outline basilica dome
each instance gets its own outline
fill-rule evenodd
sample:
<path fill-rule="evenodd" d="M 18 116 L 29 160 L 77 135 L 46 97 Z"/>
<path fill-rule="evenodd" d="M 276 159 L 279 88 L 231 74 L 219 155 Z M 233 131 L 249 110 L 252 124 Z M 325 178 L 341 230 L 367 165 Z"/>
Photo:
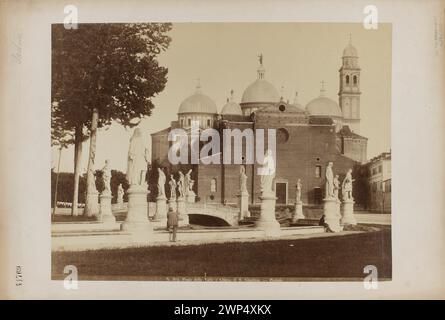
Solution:
<path fill-rule="evenodd" d="M 247 87 L 242 96 L 241 103 L 275 103 L 279 101 L 280 97 L 278 92 L 272 84 L 267 81 L 263 79 L 258 79 Z"/>
<path fill-rule="evenodd" d="M 228 101 L 223 107 L 221 111 L 221 114 L 224 115 L 242 115 L 242 111 L 240 105 L 237 103 L 232 101 Z"/>
<path fill-rule="evenodd" d="M 197 92 L 190 96 L 185 99 L 180 105 L 178 112 L 178 114 L 194 113 L 207 114 L 217 114 L 217 107 L 215 103 L 211 98 L 204 94 L 203 94 L 198 90 Z"/>
<path fill-rule="evenodd" d="M 318 116 L 335 117 L 342 118 L 342 113 L 338 104 L 333 100 L 324 96 L 324 91 L 322 88 L 320 96 L 312 100 L 306 105 L 306 109 L 311 116 Z"/>
<path fill-rule="evenodd" d="M 262 64 L 262 55 L 260 61 L 260 65 L 257 71 L 258 75 L 258 78 L 246 88 L 242 96 L 241 103 L 276 103 L 280 100 L 280 96 L 278 92 L 274 86 L 269 82 L 265 80 L 265 70 Z"/>

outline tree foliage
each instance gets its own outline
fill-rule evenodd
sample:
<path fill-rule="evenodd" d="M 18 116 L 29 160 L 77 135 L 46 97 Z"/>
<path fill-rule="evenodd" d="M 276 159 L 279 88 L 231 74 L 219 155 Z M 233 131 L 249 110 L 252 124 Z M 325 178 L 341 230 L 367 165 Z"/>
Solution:
<path fill-rule="evenodd" d="M 165 23 L 142 23 L 138 24 L 79 24 L 77 29 L 65 29 L 62 24 L 56 24 L 52 26 L 52 136 L 53 144 L 57 141 L 74 142 L 74 134 L 75 128 L 82 128 L 83 140 L 88 134 L 84 127 L 90 128 L 91 116 L 94 107 L 99 110 L 99 128 L 110 124 L 114 121 L 130 127 L 137 125 L 143 116 L 149 116 L 154 106 L 150 99 L 164 89 L 167 79 L 167 68 L 160 66 L 157 60 L 157 55 L 168 48 L 171 38 L 166 34 L 171 28 L 171 24 Z"/>

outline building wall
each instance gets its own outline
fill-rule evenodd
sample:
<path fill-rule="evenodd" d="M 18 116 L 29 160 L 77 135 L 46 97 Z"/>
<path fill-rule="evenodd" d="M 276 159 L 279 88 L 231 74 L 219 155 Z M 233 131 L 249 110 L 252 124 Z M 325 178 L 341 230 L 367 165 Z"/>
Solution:
<path fill-rule="evenodd" d="M 372 160 L 368 166 L 369 174 L 368 186 L 369 188 L 369 210 L 377 212 L 391 212 L 391 192 L 392 188 L 391 183 L 391 160 L 389 157 L 385 158 L 380 157 L 373 161 Z"/>
<path fill-rule="evenodd" d="M 328 162 L 334 161 L 334 173 L 339 174 L 342 179 L 348 169 L 354 167 L 357 163 L 351 159 L 341 156 L 336 144 L 335 125 L 309 125 L 305 123 L 297 124 L 293 121 L 289 123 L 288 117 L 258 116 L 255 122 L 255 128 L 266 130 L 272 128 L 286 131 L 288 135 L 287 141 L 277 139 L 277 159 L 276 182 L 287 184 L 287 204 L 295 203 L 296 184 L 298 179 L 302 179 L 302 201 L 307 204 L 313 204 L 321 201 L 322 196 L 317 199 L 317 195 L 320 191 L 324 194 L 325 170 Z M 237 195 L 239 191 L 239 165 L 199 165 L 198 170 L 199 187 L 198 194 L 201 199 L 208 199 L 212 193 L 210 191 L 210 180 L 215 177 L 218 181 L 218 191 L 214 196 L 214 201 L 233 203 L 238 203 Z M 258 164 L 246 165 L 246 173 L 248 177 L 248 187 L 251 203 L 259 203 L 260 189 L 260 177 L 257 173 Z M 251 126 L 251 124 L 229 123 L 229 127 L 244 129 Z M 316 176 L 317 165 L 320 175 Z"/>
<path fill-rule="evenodd" d="M 361 163 L 364 163 L 367 159 L 367 140 L 365 139 L 359 139 L 347 137 L 343 137 L 343 142 L 342 140 L 343 148 L 343 154 L 348 157 L 352 159 Z"/>

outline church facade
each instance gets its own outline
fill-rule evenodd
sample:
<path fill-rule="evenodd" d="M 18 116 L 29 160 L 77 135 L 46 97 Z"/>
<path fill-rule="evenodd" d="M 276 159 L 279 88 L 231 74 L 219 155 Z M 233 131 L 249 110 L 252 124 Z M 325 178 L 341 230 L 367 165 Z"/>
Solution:
<path fill-rule="evenodd" d="M 223 129 L 252 129 L 254 133 L 259 129 L 276 129 L 276 163 L 275 188 L 278 205 L 294 204 L 297 180 L 301 178 L 302 188 L 301 200 L 306 204 L 320 204 L 323 198 L 325 169 L 329 161 L 334 163 L 334 172 L 342 180 L 349 168 L 357 172 L 367 160 L 367 138 L 360 135 L 360 72 L 357 50 L 349 43 L 343 52 L 341 68 L 339 70 L 339 85 L 338 102 L 326 96 L 323 84 L 319 96 L 309 101 L 305 107 L 298 103 L 297 99 L 291 103 L 283 101 L 274 85 L 266 80 L 266 73 L 261 56 L 257 74 L 257 79 L 246 88 L 239 103 L 233 100 L 233 94 L 219 113 L 213 100 L 202 92 L 199 85 L 195 93 L 185 99 L 179 107 L 177 120 L 171 122 L 171 127 L 152 134 L 152 163 L 164 167 L 167 174 L 177 176 L 177 170 L 185 171 L 193 168 L 194 189 L 198 202 L 237 203 L 239 191 L 239 180 L 240 164 L 185 164 L 171 165 L 168 160 L 168 151 L 172 143 L 168 139 L 168 134 L 172 129 L 179 128 L 189 131 L 193 121 L 198 121 L 201 129 L 212 128 L 217 130 L 222 134 Z M 260 189 L 260 178 L 257 174 L 258 164 L 244 164 L 248 178 L 247 183 L 251 204 L 259 203 Z"/>

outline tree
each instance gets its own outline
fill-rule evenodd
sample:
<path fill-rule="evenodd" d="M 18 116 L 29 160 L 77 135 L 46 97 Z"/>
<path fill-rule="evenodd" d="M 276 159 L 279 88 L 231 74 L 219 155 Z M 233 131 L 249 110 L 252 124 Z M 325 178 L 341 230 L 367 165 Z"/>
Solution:
<path fill-rule="evenodd" d="M 53 103 L 52 122 L 55 132 L 60 131 L 71 134 L 75 145 L 75 170 L 74 179 L 78 176 L 80 164 L 81 144 L 84 139 L 90 137 L 90 146 L 87 173 L 87 197 L 94 187 L 94 165 L 97 128 L 107 126 L 115 121 L 127 127 L 136 126 L 144 116 L 150 116 L 154 105 L 150 99 L 163 90 L 167 80 L 168 69 L 159 65 L 156 57 L 169 46 L 171 39 L 166 33 L 172 28 L 170 23 L 141 23 L 139 24 L 79 24 L 77 29 L 66 30 L 63 25 L 52 25 L 52 99 Z M 88 199 L 84 213 L 89 214 Z"/>

